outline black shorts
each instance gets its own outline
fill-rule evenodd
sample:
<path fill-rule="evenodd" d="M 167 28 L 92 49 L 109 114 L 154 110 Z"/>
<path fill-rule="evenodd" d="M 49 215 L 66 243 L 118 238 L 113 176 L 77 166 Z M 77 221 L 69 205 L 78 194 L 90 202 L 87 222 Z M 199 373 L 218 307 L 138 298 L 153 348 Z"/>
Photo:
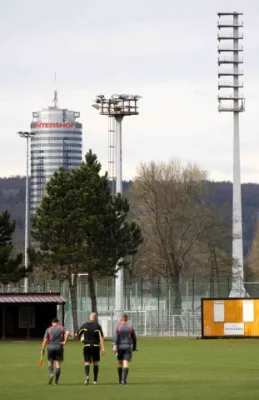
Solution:
<path fill-rule="evenodd" d="M 85 346 L 83 350 L 84 361 L 87 362 L 99 362 L 100 360 L 100 347 L 98 346 Z"/>
<path fill-rule="evenodd" d="M 130 348 L 126 348 L 128 349 L 118 349 L 117 357 L 118 361 L 131 361 L 132 359 L 132 349 Z"/>
<path fill-rule="evenodd" d="M 62 362 L 64 359 L 64 350 L 62 346 L 60 349 L 48 349 L 48 361 L 55 361 Z"/>

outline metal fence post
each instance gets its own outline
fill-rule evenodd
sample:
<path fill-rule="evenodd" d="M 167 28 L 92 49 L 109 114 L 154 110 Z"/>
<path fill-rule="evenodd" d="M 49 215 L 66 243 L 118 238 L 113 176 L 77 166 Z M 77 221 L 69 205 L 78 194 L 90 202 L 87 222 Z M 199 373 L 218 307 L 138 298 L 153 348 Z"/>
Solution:
<path fill-rule="evenodd" d="M 140 294 L 141 298 L 140 297 L 141 303 L 141 311 L 143 311 L 143 277 L 141 280 Z"/>
<path fill-rule="evenodd" d="M 88 282 L 86 282 L 85 285 L 85 295 L 86 309 L 86 313 L 88 312 L 88 308 L 89 300 L 88 295 L 89 297 Z"/>
<path fill-rule="evenodd" d="M 189 310 L 189 280 L 187 277 L 186 286 L 186 298 L 187 306 L 187 310 Z"/>
<path fill-rule="evenodd" d="M 159 333 L 160 319 L 160 278 L 158 278 L 158 283 L 157 281 L 158 286 L 157 295 L 158 295 L 157 300 L 158 298 L 157 316 L 157 329 L 158 335 L 159 337 Z"/>
<path fill-rule="evenodd" d="M 187 279 L 186 284 L 186 294 L 187 310 L 187 335 L 189 338 L 189 279 Z"/>
<path fill-rule="evenodd" d="M 194 306 L 195 298 L 194 300 L 195 286 L 195 281 L 194 279 L 196 278 L 192 278 L 192 312 L 194 312 Z"/>
<path fill-rule="evenodd" d="M 187 337 L 191 336 L 190 335 L 189 328 L 189 308 L 187 311 Z"/>
<path fill-rule="evenodd" d="M 127 295 L 128 287 L 127 278 L 124 272 L 124 277 L 123 292 L 124 296 L 123 297 L 124 301 L 123 302 L 123 306 L 124 310 L 128 308 L 130 311 L 131 309 L 131 305 L 129 308 L 129 305 L 127 303 Z"/>
<path fill-rule="evenodd" d="M 135 309 L 137 312 L 138 306 L 138 284 L 136 280 L 135 287 Z"/>
<path fill-rule="evenodd" d="M 109 289 L 109 279 L 107 276 L 107 307 L 109 311 L 110 309 L 110 304 Z"/>
<path fill-rule="evenodd" d="M 169 282 L 168 293 L 168 297 L 169 303 L 168 312 L 169 316 L 168 314 L 169 331 L 169 336 L 171 336 L 171 285 Z"/>
<path fill-rule="evenodd" d="M 193 336 L 194 334 L 194 310 L 195 304 L 194 306 L 195 302 L 194 304 L 195 300 L 194 298 L 195 288 L 195 278 L 192 278 L 192 323 L 193 321 L 192 326 Z"/>

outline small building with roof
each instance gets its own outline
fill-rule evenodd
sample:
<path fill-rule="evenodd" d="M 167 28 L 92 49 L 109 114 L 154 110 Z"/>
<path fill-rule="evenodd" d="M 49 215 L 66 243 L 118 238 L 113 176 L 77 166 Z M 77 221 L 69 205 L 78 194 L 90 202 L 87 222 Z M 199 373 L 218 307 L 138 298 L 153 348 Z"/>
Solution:
<path fill-rule="evenodd" d="M 52 318 L 57 316 L 58 307 L 61 307 L 61 314 L 60 323 L 64 326 L 64 307 L 66 302 L 65 298 L 58 293 L 0 293 L 0 339 L 5 340 L 19 340 L 38 339 L 43 337 L 45 331 L 50 325 Z"/>

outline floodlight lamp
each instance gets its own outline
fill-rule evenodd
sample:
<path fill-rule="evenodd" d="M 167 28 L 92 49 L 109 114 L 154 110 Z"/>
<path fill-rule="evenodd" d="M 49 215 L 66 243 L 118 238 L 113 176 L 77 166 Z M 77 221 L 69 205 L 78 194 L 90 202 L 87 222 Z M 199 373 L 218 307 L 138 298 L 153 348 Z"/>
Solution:
<path fill-rule="evenodd" d="M 35 135 L 35 132 L 20 131 L 16 133 L 21 137 L 29 138 L 30 137 Z"/>

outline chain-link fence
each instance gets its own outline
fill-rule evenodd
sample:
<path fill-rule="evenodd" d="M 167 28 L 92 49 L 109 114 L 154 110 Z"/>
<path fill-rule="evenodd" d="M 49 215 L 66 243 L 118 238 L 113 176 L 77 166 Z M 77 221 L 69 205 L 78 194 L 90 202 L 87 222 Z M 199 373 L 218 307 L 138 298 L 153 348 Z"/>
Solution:
<path fill-rule="evenodd" d="M 184 311 L 180 313 L 178 310 L 171 310 L 171 312 L 162 309 L 161 311 L 155 310 L 122 310 L 127 313 L 129 318 L 129 323 L 133 325 L 138 336 L 149 336 L 186 337 L 201 337 L 201 312 L 199 311 L 192 312 Z M 115 329 L 118 323 L 120 313 L 110 310 L 103 310 L 98 313 L 99 321 L 103 329 L 105 337 L 112 337 Z M 65 326 L 73 335 L 73 327 L 71 310 L 67 309 L 65 316 Z M 87 321 L 91 311 L 77 311 L 79 325 L 80 325 Z"/>
<path fill-rule="evenodd" d="M 230 277 L 222 277 L 220 278 L 183 278 L 178 281 L 173 280 L 169 282 L 162 279 L 142 279 L 129 281 L 125 280 L 124 285 L 124 310 L 129 316 L 130 321 L 134 326 L 138 335 L 151 336 L 201 336 L 201 298 L 225 298 L 229 296 L 232 282 Z M 106 336 L 111 336 L 115 326 L 118 322 L 119 313 L 115 311 L 115 283 L 113 279 L 95 281 L 99 319 L 101 322 Z M 72 315 L 68 283 L 62 283 L 55 281 L 41 281 L 30 285 L 30 292 L 38 293 L 45 292 L 60 292 L 67 300 L 65 308 L 65 319 L 66 327 L 73 333 Z M 88 285 L 87 276 L 79 276 L 77 280 L 77 309 L 79 325 L 87 320 L 92 309 Z M 245 287 L 250 297 L 259 297 L 259 282 L 246 282 Z M 16 285 L 0 286 L 0 292 L 16 292 L 23 291 L 23 287 Z M 240 282 L 240 295 L 242 286 Z"/>

